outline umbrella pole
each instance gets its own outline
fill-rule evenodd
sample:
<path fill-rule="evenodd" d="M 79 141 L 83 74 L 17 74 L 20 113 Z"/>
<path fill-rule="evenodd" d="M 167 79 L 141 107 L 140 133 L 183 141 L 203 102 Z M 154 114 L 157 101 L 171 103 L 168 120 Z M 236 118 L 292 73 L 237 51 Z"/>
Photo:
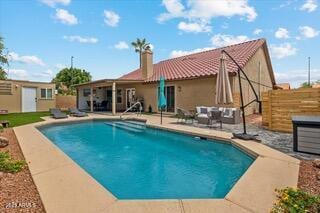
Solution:
<path fill-rule="evenodd" d="M 257 140 L 256 135 L 247 134 L 246 129 L 245 111 L 245 107 L 249 105 L 244 105 L 242 87 L 241 82 L 241 78 L 240 74 L 242 73 L 249 84 L 255 96 L 255 100 L 253 101 L 259 102 L 257 103 L 261 104 L 261 101 L 260 101 L 256 92 L 251 82 L 244 71 L 242 70 L 241 66 L 237 63 L 233 57 L 228 54 L 225 50 L 222 50 L 221 52 L 226 54 L 231 60 L 238 68 L 239 85 L 241 102 L 241 106 L 243 123 L 243 133 L 233 133 L 233 136 L 236 138 L 247 140 Z M 249 104 L 252 103 L 251 101 Z"/>
<path fill-rule="evenodd" d="M 162 106 L 161 108 L 161 126 L 162 124 Z"/>
<path fill-rule="evenodd" d="M 238 68 L 238 72 L 239 86 L 240 92 L 241 108 L 242 112 L 243 126 L 243 134 L 247 134 L 246 131 L 246 125 L 245 114 L 244 103 L 243 98 L 242 87 L 240 74 L 241 74 L 239 69 Z"/>

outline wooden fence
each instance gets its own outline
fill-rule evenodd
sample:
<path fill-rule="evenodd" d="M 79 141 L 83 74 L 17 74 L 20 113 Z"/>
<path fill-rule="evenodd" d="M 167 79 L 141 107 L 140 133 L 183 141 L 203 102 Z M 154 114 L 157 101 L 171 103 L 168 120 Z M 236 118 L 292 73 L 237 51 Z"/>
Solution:
<path fill-rule="evenodd" d="M 68 95 L 56 95 L 56 107 L 61 109 L 65 110 L 72 107 L 76 107 L 76 96 Z"/>
<path fill-rule="evenodd" d="M 320 115 L 320 88 L 308 88 L 306 89 L 282 90 L 274 90 L 263 93 L 262 98 L 262 124 L 267 127 L 271 130 L 285 132 L 292 132 L 292 124 L 291 115 Z"/>

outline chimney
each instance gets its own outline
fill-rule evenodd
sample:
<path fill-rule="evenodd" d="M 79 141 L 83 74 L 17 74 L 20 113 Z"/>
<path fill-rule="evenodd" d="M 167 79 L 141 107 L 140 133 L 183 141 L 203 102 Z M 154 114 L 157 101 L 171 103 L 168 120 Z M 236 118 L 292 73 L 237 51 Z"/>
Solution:
<path fill-rule="evenodd" d="M 150 50 L 144 50 L 146 51 L 142 52 L 141 61 L 142 77 L 145 79 L 150 78 L 153 74 L 153 52 Z"/>

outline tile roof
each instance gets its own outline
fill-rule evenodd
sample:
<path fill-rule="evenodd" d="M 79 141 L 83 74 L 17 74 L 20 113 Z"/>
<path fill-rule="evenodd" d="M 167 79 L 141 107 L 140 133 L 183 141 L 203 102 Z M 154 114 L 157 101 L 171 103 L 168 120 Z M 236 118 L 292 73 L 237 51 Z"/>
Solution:
<path fill-rule="evenodd" d="M 242 68 L 262 45 L 266 42 L 264 38 L 250 41 L 225 47 L 210 50 L 192 54 L 170 59 L 158 62 L 159 63 L 154 64 L 153 75 L 149 78 L 144 81 L 149 82 L 159 81 L 161 75 L 167 80 L 178 80 L 199 77 L 216 75 L 219 69 L 219 61 L 222 49 L 226 50 L 237 61 Z M 119 78 L 122 79 L 143 80 L 141 69 L 137 69 Z M 227 58 L 226 63 L 227 68 L 229 72 L 233 73 L 237 71 L 237 67 Z"/>

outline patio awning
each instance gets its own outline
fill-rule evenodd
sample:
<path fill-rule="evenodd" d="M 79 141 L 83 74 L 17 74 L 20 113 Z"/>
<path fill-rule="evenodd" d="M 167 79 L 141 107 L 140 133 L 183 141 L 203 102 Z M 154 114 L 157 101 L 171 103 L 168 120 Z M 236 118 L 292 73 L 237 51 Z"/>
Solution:
<path fill-rule="evenodd" d="M 120 79 L 102 79 L 100 80 L 92 81 L 80 84 L 72 85 L 75 87 L 90 86 L 96 87 L 99 86 L 110 85 L 110 86 L 115 82 L 116 84 L 120 84 L 137 83 L 142 83 L 145 81 L 141 80 L 136 80 Z"/>

